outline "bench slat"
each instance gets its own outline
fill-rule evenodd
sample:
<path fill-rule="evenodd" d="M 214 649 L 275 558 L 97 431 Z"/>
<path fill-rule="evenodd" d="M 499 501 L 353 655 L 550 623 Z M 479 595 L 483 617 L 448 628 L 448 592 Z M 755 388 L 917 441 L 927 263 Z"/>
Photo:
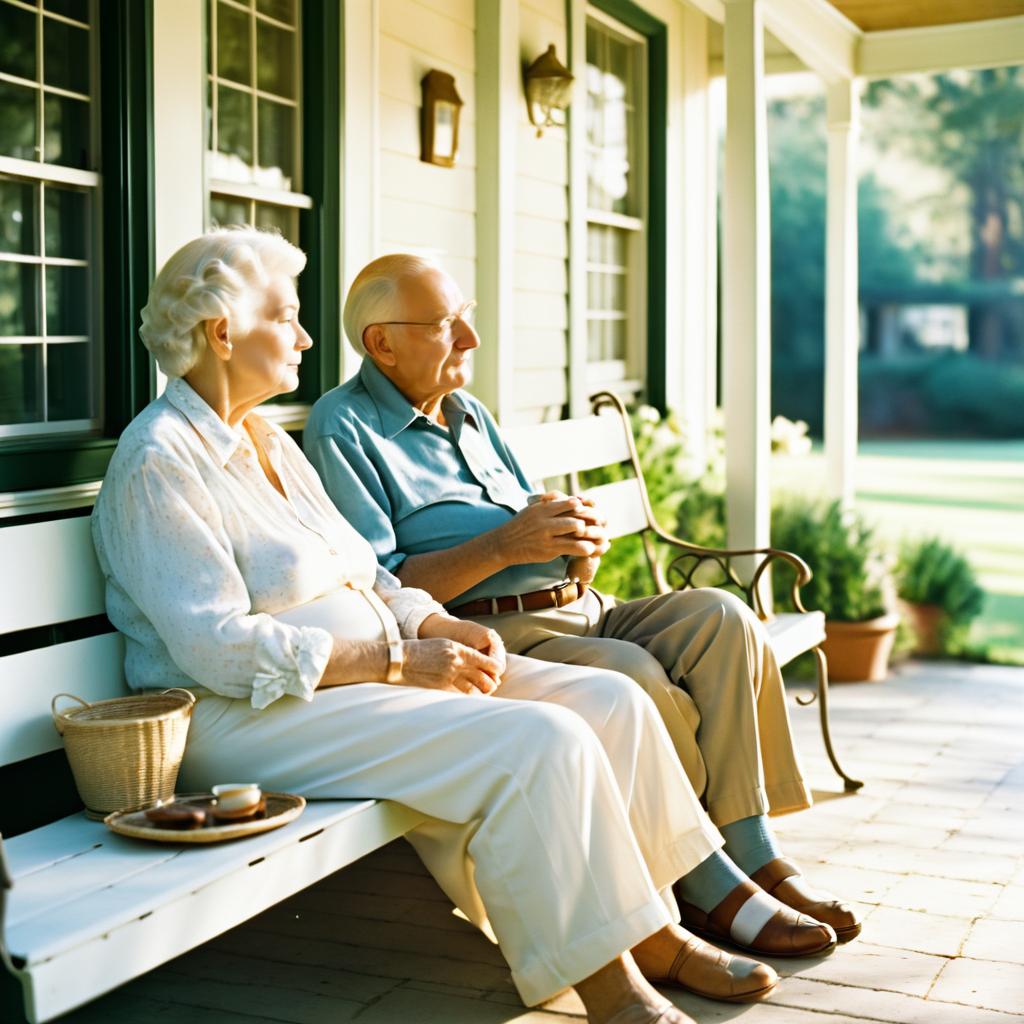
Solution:
<path fill-rule="evenodd" d="M 502 431 L 506 442 L 521 464 L 528 480 L 536 481 L 621 462 L 629 457 L 628 443 L 621 419 L 616 415 L 594 415 L 575 419 L 510 428 Z"/>
<path fill-rule="evenodd" d="M 639 481 L 635 479 L 628 479 L 585 489 L 584 495 L 592 499 L 599 510 L 608 520 L 609 535 L 612 540 L 644 530 L 647 526 L 647 519 L 642 500 Z"/>
<path fill-rule="evenodd" d="M 104 611 L 104 582 L 95 557 L 88 517 L 75 517 L 53 521 L 0 528 L 0 561 L 6 583 L 0 591 L 0 633 L 49 625 L 100 614 Z"/>
<path fill-rule="evenodd" d="M 423 816 L 407 808 L 387 801 L 327 801 L 310 804 L 299 820 L 274 832 L 202 850 L 187 851 L 196 873 L 190 885 L 178 892 L 174 900 L 142 900 L 113 927 L 106 921 L 79 931 L 77 944 L 69 947 L 60 936 L 60 921 L 50 924 L 57 938 L 42 958 L 29 962 L 24 977 L 30 1021 L 46 1021 L 131 979 L 220 934 L 421 824 Z M 198 874 L 214 850 L 234 849 L 238 860 L 211 879 Z M 258 840 L 273 843 L 285 834 L 290 841 L 266 850 Z"/>
<path fill-rule="evenodd" d="M 14 868 L 14 885 L 8 910 L 8 939 L 11 949 L 31 964 L 73 947 L 92 935 L 106 932 L 219 879 L 222 875 L 243 869 L 255 859 L 269 857 L 321 829 L 360 827 L 357 820 L 376 803 L 371 800 L 311 801 L 298 820 L 278 829 L 244 839 L 202 847 L 183 844 L 159 844 L 112 834 L 101 822 L 86 821 L 83 815 L 72 816 L 46 828 L 67 832 L 74 846 L 80 845 L 81 832 L 74 820 L 86 822 L 99 845 L 68 861 L 23 877 Z M 18 837 L 4 844 L 18 863 Z"/>
<path fill-rule="evenodd" d="M 781 613 L 765 624 L 773 651 L 780 666 L 787 664 L 799 655 L 813 648 L 825 640 L 825 614 L 819 610 L 806 613 Z"/>
<path fill-rule="evenodd" d="M 59 748 L 62 741 L 53 724 L 49 702 L 59 692 L 70 692 L 90 702 L 125 695 L 127 691 L 123 678 L 124 646 L 120 633 L 112 632 L 106 634 L 17 654 L 0 659 L 0 708 L 0 765 L 8 764 Z M 62 702 L 61 706 L 74 706 L 73 702 Z"/>

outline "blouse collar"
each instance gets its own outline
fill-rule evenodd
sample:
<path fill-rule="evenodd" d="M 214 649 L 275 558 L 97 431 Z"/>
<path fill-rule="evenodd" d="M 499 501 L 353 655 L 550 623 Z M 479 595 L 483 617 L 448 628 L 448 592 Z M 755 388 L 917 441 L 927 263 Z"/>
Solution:
<path fill-rule="evenodd" d="M 168 381 L 164 394 L 168 402 L 176 408 L 189 422 L 219 461 L 221 466 L 226 465 L 233 455 L 241 442 L 241 434 L 221 419 L 216 413 L 183 378 L 174 378 Z"/>

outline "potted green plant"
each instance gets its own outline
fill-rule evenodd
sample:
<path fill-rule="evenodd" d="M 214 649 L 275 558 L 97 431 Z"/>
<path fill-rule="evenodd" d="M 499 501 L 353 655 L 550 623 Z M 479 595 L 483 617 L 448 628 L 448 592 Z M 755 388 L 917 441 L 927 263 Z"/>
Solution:
<path fill-rule="evenodd" d="M 837 681 L 877 681 L 885 678 L 900 616 L 892 610 L 895 603 L 892 579 L 873 530 L 856 511 L 844 510 L 839 502 L 828 503 L 795 496 L 781 501 L 772 512 L 772 547 L 796 552 L 812 567 L 813 579 L 801 589 L 806 606 L 822 610 L 826 618 L 826 640 L 822 647 L 828 660 L 830 678 Z M 775 573 L 776 600 L 782 601 L 790 583 L 785 573 Z"/>
<path fill-rule="evenodd" d="M 973 620 L 981 611 L 985 596 L 967 559 L 939 536 L 905 542 L 901 547 L 896 572 L 898 595 L 905 604 L 917 639 L 915 653 L 933 655 L 950 652 L 959 644 Z"/>

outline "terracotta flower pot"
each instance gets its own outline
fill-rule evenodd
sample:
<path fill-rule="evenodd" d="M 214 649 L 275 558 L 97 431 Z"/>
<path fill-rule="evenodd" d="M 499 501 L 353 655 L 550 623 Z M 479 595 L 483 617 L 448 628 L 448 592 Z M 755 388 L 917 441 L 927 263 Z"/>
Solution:
<path fill-rule="evenodd" d="M 944 624 L 945 616 L 944 610 L 940 605 L 911 602 L 903 602 L 916 638 L 914 653 L 927 656 L 935 656 L 941 654 L 943 650 L 942 628 Z"/>
<path fill-rule="evenodd" d="M 893 647 L 899 616 L 896 612 L 861 622 L 843 622 L 827 620 L 825 625 L 826 639 L 822 646 L 828 662 L 829 680 L 834 681 L 880 681 L 886 678 L 888 671 L 888 661 Z"/>

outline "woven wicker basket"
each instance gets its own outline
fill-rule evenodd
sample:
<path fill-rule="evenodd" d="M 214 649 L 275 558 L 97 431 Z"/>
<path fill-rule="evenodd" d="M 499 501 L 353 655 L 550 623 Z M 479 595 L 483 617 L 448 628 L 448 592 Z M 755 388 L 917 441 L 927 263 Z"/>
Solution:
<path fill-rule="evenodd" d="M 89 703 L 71 694 L 62 693 L 54 696 L 51 706 L 55 726 L 64 739 L 65 748 L 79 794 L 90 818 L 101 819 L 112 811 L 146 806 L 172 797 L 184 751 L 195 696 L 187 690 L 175 688 L 158 693 L 143 694 Z M 58 711 L 55 704 L 63 696 L 78 701 L 81 707 Z"/>

